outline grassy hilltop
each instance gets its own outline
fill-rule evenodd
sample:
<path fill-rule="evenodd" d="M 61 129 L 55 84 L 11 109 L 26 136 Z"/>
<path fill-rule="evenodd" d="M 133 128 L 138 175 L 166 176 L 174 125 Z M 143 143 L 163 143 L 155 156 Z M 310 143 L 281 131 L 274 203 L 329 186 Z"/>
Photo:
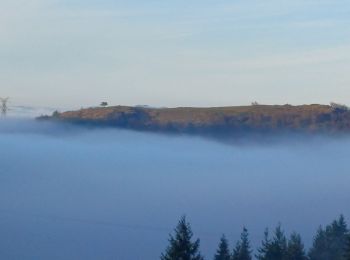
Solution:
<path fill-rule="evenodd" d="M 201 134 L 218 135 L 232 135 L 246 133 L 283 133 L 287 132 L 306 133 L 350 133 L 350 112 L 347 107 L 335 104 L 329 105 L 322 105 L 314 104 L 310 105 L 293 106 L 289 105 L 261 105 L 222 107 L 199 108 L 189 107 L 167 108 L 154 108 L 121 106 L 88 108 L 75 111 L 69 111 L 61 113 L 55 113 L 49 117 L 40 118 L 94 126 L 107 126 L 146 131 Z"/>

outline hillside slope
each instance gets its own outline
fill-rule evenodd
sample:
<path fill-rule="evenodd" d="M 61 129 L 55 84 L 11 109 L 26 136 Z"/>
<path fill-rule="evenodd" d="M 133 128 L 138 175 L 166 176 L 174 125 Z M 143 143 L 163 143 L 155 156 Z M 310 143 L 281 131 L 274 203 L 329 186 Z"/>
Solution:
<path fill-rule="evenodd" d="M 262 105 L 227 107 L 197 108 L 190 107 L 168 108 L 151 108 L 119 106 L 101 108 L 103 107 L 90 108 L 60 113 L 55 113 L 49 117 L 43 117 L 40 119 L 46 119 L 95 126 L 107 126 L 146 131 L 183 133 L 219 135 L 232 135 L 246 133 L 278 133 L 291 132 L 314 133 L 350 133 L 350 112 L 346 107 L 342 107 L 314 104 L 316 105 L 303 105 L 299 106 L 283 105 Z"/>

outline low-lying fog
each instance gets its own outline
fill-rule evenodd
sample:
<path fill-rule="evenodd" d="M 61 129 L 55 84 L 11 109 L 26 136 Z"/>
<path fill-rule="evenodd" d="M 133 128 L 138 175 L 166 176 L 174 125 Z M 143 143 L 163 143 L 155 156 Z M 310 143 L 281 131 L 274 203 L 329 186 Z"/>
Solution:
<path fill-rule="evenodd" d="M 258 144 L 231 145 L 193 137 L 167 136 L 119 130 L 89 130 L 26 120 L 1 120 L 0 128 L 0 259 L 96 259 L 145 260 L 157 259 L 167 245 L 168 236 L 182 215 L 186 214 L 196 237 L 201 237 L 201 250 L 210 260 L 214 254 L 221 234 L 225 233 L 232 245 L 239 237 L 243 225 L 248 227 L 254 248 L 259 245 L 266 225 L 272 228 L 280 221 L 288 235 L 293 230 L 300 232 L 308 248 L 319 224 L 327 224 L 342 213 L 350 217 L 350 171 L 349 167 L 350 139 L 335 140 L 316 138 L 312 140 L 284 141 L 272 145 Z"/>

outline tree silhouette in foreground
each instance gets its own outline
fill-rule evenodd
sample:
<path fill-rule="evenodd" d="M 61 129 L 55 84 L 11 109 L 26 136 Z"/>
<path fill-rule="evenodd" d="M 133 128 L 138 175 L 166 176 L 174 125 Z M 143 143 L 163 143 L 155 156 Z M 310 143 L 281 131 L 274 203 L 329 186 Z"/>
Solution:
<path fill-rule="evenodd" d="M 228 242 L 225 236 L 223 235 L 220 240 L 219 246 L 216 253 L 214 257 L 214 260 L 231 260 L 231 257 Z"/>
<path fill-rule="evenodd" d="M 343 260 L 344 258 L 348 235 L 348 231 L 346 223 L 344 217 L 341 215 L 338 220 L 334 220 L 331 224 L 326 226 L 326 228 L 319 228 L 313 242 L 313 244 L 309 252 L 309 260 Z"/>
<path fill-rule="evenodd" d="M 255 257 L 260 260 L 285 260 L 287 256 L 287 240 L 283 231 L 280 225 L 278 225 L 275 230 L 274 235 L 272 239 L 269 238 L 269 234 L 268 230 L 265 231 L 264 236 L 264 240 L 262 241 L 262 245 L 260 249 L 258 250 L 259 254 Z"/>
<path fill-rule="evenodd" d="M 193 242 L 191 241 L 193 234 L 190 225 L 186 220 L 185 216 L 180 219 L 180 220 L 177 226 L 174 231 L 175 231 L 175 236 L 170 235 L 169 241 L 169 245 L 166 250 L 161 256 L 161 260 L 202 260 L 204 259 L 201 255 L 199 251 L 200 240 L 198 239 Z"/>
<path fill-rule="evenodd" d="M 292 233 L 289 240 L 288 241 L 287 252 L 286 259 L 289 260 L 306 260 L 307 258 L 302 240 L 300 235 L 296 233 Z"/>
<path fill-rule="evenodd" d="M 260 260 L 306 260 L 307 258 L 304 247 L 300 235 L 296 233 L 292 233 L 288 241 L 280 225 L 278 225 L 274 231 L 274 235 L 272 239 L 269 238 L 269 233 L 267 229 L 264 234 L 264 240 L 262 241 L 262 245 L 258 250 L 259 254 L 255 257 Z"/>
<path fill-rule="evenodd" d="M 324 228 L 320 227 L 315 235 L 312 246 L 307 255 L 300 235 L 294 232 L 290 236 L 288 240 L 280 224 L 275 229 L 271 237 L 267 228 L 265 232 L 263 240 L 256 256 L 257 260 L 350 260 L 350 234 L 344 216 L 342 215 Z M 174 236 L 170 235 L 169 242 L 170 243 L 165 252 L 161 256 L 161 260 L 204 260 L 199 250 L 200 239 L 192 241 L 193 234 L 190 225 L 183 216 L 175 229 Z M 247 229 L 243 228 L 240 239 L 234 248 L 232 254 L 230 254 L 230 247 L 228 242 L 224 235 L 221 238 L 214 260 L 252 260 L 252 252 Z"/>
<path fill-rule="evenodd" d="M 261 247 L 258 250 L 258 254 L 256 256 L 257 259 L 260 260 L 267 260 L 269 256 L 269 250 L 271 242 L 270 238 L 269 237 L 269 232 L 267 228 L 264 232 L 264 239 L 263 239 Z"/>
<path fill-rule="evenodd" d="M 250 245 L 249 238 L 248 230 L 244 227 L 242 232 L 240 241 L 237 242 L 236 246 L 233 251 L 232 260 L 251 260 L 252 258 L 252 253 Z"/>
<path fill-rule="evenodd" d="M 347 239 L 346 248 L 345 246 L 344 260 L 350 260 L 350 235 L 348 235 Z"/>

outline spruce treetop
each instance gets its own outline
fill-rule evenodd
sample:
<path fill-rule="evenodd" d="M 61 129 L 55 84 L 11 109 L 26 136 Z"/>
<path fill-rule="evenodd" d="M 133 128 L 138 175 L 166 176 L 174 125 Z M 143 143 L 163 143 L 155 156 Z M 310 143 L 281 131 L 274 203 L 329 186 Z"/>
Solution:
<path fill-rule="evenodd" d="M 174 231 L 175 235 L 170 235 L 169 241 L 169 245 L 166 250 L 161 256 L 161 260 L 204 260 L 199 251 L 200 240 L 198 239 L 193 242 L 192 241 L 193 234 L 190 225 L 186 220 L 184 215 L 180 220 Z"/>

